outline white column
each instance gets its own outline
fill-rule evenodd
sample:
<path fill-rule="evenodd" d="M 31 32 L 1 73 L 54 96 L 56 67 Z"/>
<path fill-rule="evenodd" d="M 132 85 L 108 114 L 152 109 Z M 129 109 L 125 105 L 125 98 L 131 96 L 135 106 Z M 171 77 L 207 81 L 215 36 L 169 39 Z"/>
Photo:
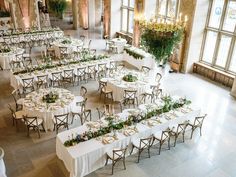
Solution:
<path fill-rule="evenodd" d="M 73 27 L 76 31 L 78 28 L 78 1 L 76 0 L 72 0 L 72 7 L 73 21 Z"/>

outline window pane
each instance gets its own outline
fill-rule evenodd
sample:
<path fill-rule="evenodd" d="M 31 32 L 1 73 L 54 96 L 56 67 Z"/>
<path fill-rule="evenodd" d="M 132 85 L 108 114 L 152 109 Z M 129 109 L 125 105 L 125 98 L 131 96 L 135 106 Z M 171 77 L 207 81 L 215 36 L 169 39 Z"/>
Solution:
<path fill-rule="evenodd" d="M 128 31 L 129 33 L 133 33 L 134 17 L 134 12 L 133 11 L 129 11 L 129 27 Z"/>
<path fill-rule="evenodd" d="M 220 23 L 220 21 L 222 14 L 224 4 L 224 0 L 214 0 L 213 3 L 211 13 L 209 24 L 210 27 L 213 27 L 218 28 Z"/>
<path fill-rule="evenodd" d="M 159 0 L 159 14 L 162 15 L 166 15 L 166 10 L 167 0 Z"/>
<path fill-rule="evenodd" d="M 235 27 L 236 21 L 236 1 L 230 1 L 228 5 L 225 18 L 224 23 L 223 29 L 229 31 L 233 32 Z"/>
<path fill-rule="evenodd" d="M 210 63 L 212 62 L 214 51 L 217 37 L 217 33 L 210 31 L 207 32 L 207 33 L 204 49 L 203 49 L 204 51 L 202 60 L 207 62 Z"/>
<path fill-rule="evenodd" d="M 223 67 L 225 67 L 225 66 L 227 59 L 228 53 L 230 46 L 231 41 L 231 37 L 226 36 L 222 35 L 221 38 L 220 45 L 218 50 L 218 54 L 216 62 L 216 65 Z"/>
<path fill-rule="evenodd" d="M 122 31 L 127 31 L 127 22 L 128 16 L 127 9 L 122 9 Z"/>
<path fill-rule="evenodd" d="M 130 0 L 130 5 L 129 6 L 133 8 L 134 8 L 135 0 Z"/>
<path fill-rule="evenodd" d="M 177 0 L 169 0 L 168 3 L 169 3 L 168 6 L 168 12 L 167 16 L 173 18 L 175 17 L 177 6 Z"/>
<path fill-rule="evenodd" d="M 235 44 L 233 53 L 230 65 L 229 70 L 235 72 L 236 72 L 236 44 Z"/>
<path fill-rule="evenodd" d="M 128 0 L 122 0 L 123 2 L 123 6 L 128 6 Z"/>

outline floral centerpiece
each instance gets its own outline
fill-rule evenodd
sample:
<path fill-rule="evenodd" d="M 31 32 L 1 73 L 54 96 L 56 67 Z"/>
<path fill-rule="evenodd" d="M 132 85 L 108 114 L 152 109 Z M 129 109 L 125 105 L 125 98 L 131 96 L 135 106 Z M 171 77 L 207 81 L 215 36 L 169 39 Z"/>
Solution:
<path fill-rule="evenodd" d="M 181 21 L 176 21 L 175 23 L 159 22 L 156 20 L 149 20 L 151 21 L 142 20 L 141 22 L 140 20 L 140 25 L 142 33 L 141 36 L 141 45 L 150 53 L 154 56 L 157 62 L 162 63 L 165 65 L 168 59 L 171 55 L 175 47 L 180 43 L 183 38 L 185 26 L 185 23 Z"/>
<path fill-rule="evenodd" d="M 2 48 L 4 49 L 0 49 L 0 53 L 7 53 L 11 52 L 11 49 L 9 48 Z"/>
<path fill-rule="evenodd" d="M 170 96 L 166 96 L 162 98 L 164 102 L 165 105 L 161 108 L 157 108 L 149 111 L 144 115 L 138 114 L 140 115 L 130 115 L 127 120 L 121 121 L 115 123 L 113 120 L 113 117 L 109 116 L 105 120 L 108 121 L 108 125 L 104 127 L 100 127 L 100 129 L 94 131 L 90 130 L 83 133 L 74 137 L 73 138 L 73 134 L 72 133 L 72 137 L 68 137 L 68 140 L 64 142 L 64 146 L 69 147 L 88 140 L 102 136 L 111 132 L 114 130 L 120 130 L 124 128 L 126 126 L 130 126 L 135 125 L 140 122 L 151 118 L 178 108 L 182 107 L 182 106 L 190 104 L 192 102 L 184 98 L 179 98 L 181 99 L 174 101 Z"/>
<path fill-rule="evenodd" d="M 65 44 L 71 44 L 73 42 L 69 39 L 65 39 L 60 43 Z"/>
<path fill-rule="evenodd" d="M 56 94 L 52 92 L 49 93 L 43 96 L 42 101 L 48 103 L 55 103 L 58 98 L 59 98 L 58 94 Z"/>
<path fill-rule="evenodd" d="M 128 75 L 123 76 L 123 80 L 127 82 L 136 82 L 138 80 L 137 76 L 135 76 L 131 74 L 126 74 Z"/>

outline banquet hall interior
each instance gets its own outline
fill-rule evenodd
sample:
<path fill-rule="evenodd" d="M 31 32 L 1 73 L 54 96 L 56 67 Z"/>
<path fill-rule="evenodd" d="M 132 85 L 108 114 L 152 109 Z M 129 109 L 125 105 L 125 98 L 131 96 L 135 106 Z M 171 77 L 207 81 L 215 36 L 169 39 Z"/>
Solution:
<path fill-rule="evenodd" d="M 236 25 L 236 0 L 231 0 L 0 0 L 0 177 L 106 177 L 110 176 L 147 177 L 236 177 Z"/>

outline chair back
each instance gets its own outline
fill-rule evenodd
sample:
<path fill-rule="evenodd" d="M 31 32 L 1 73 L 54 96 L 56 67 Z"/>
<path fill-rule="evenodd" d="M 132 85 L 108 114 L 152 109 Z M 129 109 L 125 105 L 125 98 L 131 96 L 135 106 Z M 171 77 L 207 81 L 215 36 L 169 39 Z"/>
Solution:
<path fill-rule="evenodd" d="M 85 75 L 86 67 L 81 67 L 83 68 L 77 68 L 77 75 L 80 76 L 84 76 Z"/>
<path fill-rule="evenodd" d="M 117 62 L 115 61 L 111 61 L 110 64 L 110 68 L 108 69 L 112 70 L 116 70 L 117 68 Z"/>
<path fill-rule="evenodd" d="M 136 98 L 137 90 L 124 90 L 124 99 L 131 100 L 135 99 Z"/>
<path fill-rule="evenodd" d="M 82 86 L 81 85 L 80 94 L 82 97 L 85 97 L 87 93 L 87 91 L 86 87 Z"/>
<path fill-rule="evenodd" d="M 69 113 L 65 113 L 67 114 L 55 115 L 54 116 L 56 124 L 57 125 L 61 126 L 62 125 L 68 125 L 69 115 Z"/>
<path fill-rule="evenodd" d="M 21 61 L 22 63 L 23 59 L 23 54 L 16 54 L 15 57 L 15 61 Z"/>
<path fill-rule="evenodd" d="M 161 137 L 161 141 L 163 141 L 167 139 L 168 137 L 169 139 L 170 129 L 165 129 L 167 130 L 162 131 Z"/>
<path fill-rule="evenodd" d="M 141 71 L 145 74 L 149 74 L 149 72 L 151 69 L 150 68 L 146 66 L 142 66 Z"/>
<path fill-rule="evenodd" d="M 92 55 L 96 55 L 96 51 L 98 50 L 94 49 L 91 49 L 89 51 L 91 56 Z"/>
<path fill-rule="evenodd" d="M 198 127 L 202 126 L 204 120 L 207 115 L 206 113 L 205 115 L 196 117 L 194 121 L 194 126 L 200 126 Z"/>
<path fill-rule="evenodd" d="M 64 78 L 73 78 L 74 74 L 74 69 L 70 69 L 68 70 L 64 70 Z"/>
<path fill-rule="evenodd" d="M 181 133 L 184 132 L 188 124 L 188 121 L 186 121 L 183 123 L 178 124 L 177 131 L 177 133 Z"/>
<path fill-rule="evenodd" d="M 160 73 L 156 73 L 155 80 L 156 82 L 160 82 L 161 78 L 162 80 L 162 75 Z"/>
<path fill-rule="evenodd" d="M 28 78 L 22 79 L 23 84 L 23 88 L 26 89 L 31 89 L 32 92 L 34 89 L 34 78 L 32 77 L 33 78 Z"/>
<path fill-rule="evenodd" d="M 126 148 L 117 149 L 113 149 L 112 153 L 113 151 L 113 160 L 117 161 L 121 159 L 125 158 L 126 153 L 127 149 L 128 146 L 124 147 Z"/>
<path fill-rule="evenodd" d="M 106 64 L 104 63 L 102 64 L 98 64 L 98 70 L 99 72 L 106 71 Z"/>
<path fill-rule="evenodd" d="M 80 41 L 81 39 L 83 43 L 86 37 L 84 35 L 80 35 Z"/>
<path fill-rule="evenodd" d="M 82 126 L 84 123 L 84 122 L 88 121 L 89 118 L 91 121 L 91 110 L 84 110 L 82 114 L 81 121 Z"/>
<path fill-rule="evenodd" d="M 8 104 L 8 108 L 10 111 L 14 119 L 15 117 L 16 119 L 16 115 L 14 109 L 12 108 L 10 104 Z"/>
<path fill-rule="evenodd" d="M 61 71 L 59 72 L 50 73 L 52 74 L 52 80 L 55 81 L 60 81 L 62 78 L 62 72 Z"/>
<path fill-rule="evenodd" d="M 150 148 L 152 143 L 153 137 L 151 136 L 146 138 L 141 138 L 140 140 L 139 149 Z"/>
<path fill-rule="evenodd" d="M 45 85 L 45 87 L 48 82 L 48 75 L 46 74 L 44 75 L 37 76 L 37 87 L 40 88 L 44 85 Z"/>
<path fill-rule="evenodd" d="M 96 71 L 96 65 L 92 65 L 88 66 L 88 73 L 95 73 Z"/>
<path fill-rule="evenodd" d="M 24 121 L 27 126 L 30 127 L 38 126 L 39 125 L 38 122 L 38 118 L 34 116 L 30 117 L 28 116 L 24 116 Z"/>

